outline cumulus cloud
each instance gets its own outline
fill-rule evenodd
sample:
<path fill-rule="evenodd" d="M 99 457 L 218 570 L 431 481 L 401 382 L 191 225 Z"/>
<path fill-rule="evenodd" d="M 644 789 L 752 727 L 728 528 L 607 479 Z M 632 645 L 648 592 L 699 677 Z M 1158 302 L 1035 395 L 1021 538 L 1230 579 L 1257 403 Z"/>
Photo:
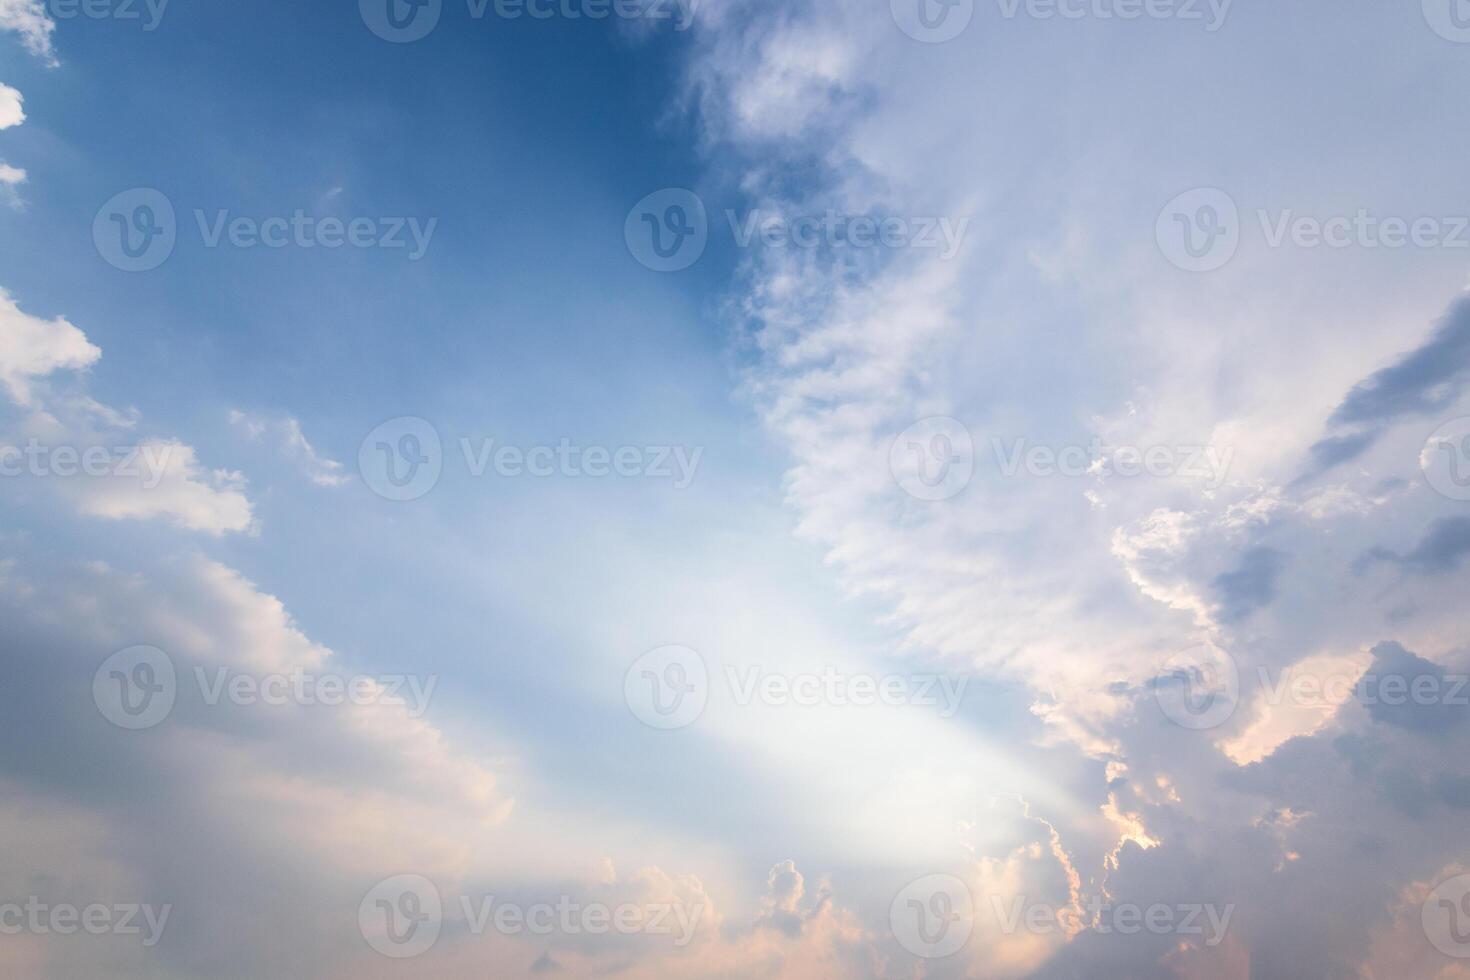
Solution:
<path fill-rule="evenodd" d="M 1190 902 L 1237 908 L 1229 937 L 1213 947 L 1085 929 L 1063 940 L 1019 942 L 1012 976 L 1354 976 L 1371 951 L 1364 937 L 1390 923 L 1397 890 L 1453 856 L 1446 798 L 1457 798 L 1462 758 L 1447 748 L 1412 744 L 1350 696 L 1391 624 L 1400 643 L 1450 664 L 1458 622 L 1458 526 L 1417 471 L 1423 436 L 1406 424 L 1451 410 L 1463 397 L 1470 307 L 1458 299 L 1425 341 L 1403 343 L 1404 324 L 1428 323 L 1453 291 L 1444 281 L 1407 297 L 1385 273 L 1346 293 L 1294 255 L 1242 253 L 1213 277 L 1180 277 L 1160 255 L 1152 234 L 1159 188 L 1208 183 L 1220 161 L 1179 148 L 1145 160 L 1122 149 L 1203 119 L 1197 102 L 1154 84 L 1180 65 L 1145 54 L 1119 78 L 1052 70 L 1102 43 L 1101 28 L 1014 30 L 1015 49 L 978 24 L 950 45 L 912 44 L 882 7 L 791 5 L 773 17 L 716 17 L 691 74 L 720 186 L 779 213 L 892 213 L 968 217 L 991 231 L 947 261 L 901 249 L 864 257 L 832 248 L 749 250 L 732 310 L 753 357 L 744 386 L 762 421 L 791 457 L 785 490 L 802 535 L 822 547 L 851 590 L 878 604 L 916 656 L 1022 682 L 1051 737 L 1105 764 L 1090 821 L 1053 816 L 1087 893 L 1138 903 Z M 1210 447 L 1229 472 L 1204 480 L 1183 465 L 1140 479 L 1103 464 L 1075 478 L 1006 472 L 999 446 L 1086 447 L 1093 441 L 1153 451 Z M 937 415 L 958 421 L 945 436 L 970 438 L 973 471 L 957 492 L 937 502 L 904 491 L 890 450 L 911 424 Z M 1218 727 L 1187 731 L 1161 711 L 1163 666 L 1188 649 L 1216 651 L 1238 673 L 1239 691 Z M 1256 137 L 1230 119 L 1279 117 L 1279 77 L 1234 87 L 1210 123 L 1253 145 Z M 1392 559 L 1434 574 L 1393 582 L 1354 573 L 1357 557 L 1383 541 L 1415 541 Z M 1344 696 L 1302 703 L 1279 687 L 1284 672 L 1345 677 Z M 1043 105 L 1094 153 L 1059 160 L 1049 127 L 1032 124 Z M 1311 175 L 1295 174 L 1251 193 L 1299 193 Z M 1219 55 L 1197 39 L 1174 37 L 1192 59 Z M 999 879 L 1015 851 L 982 853 Z M 816 51 L 812 64 L 789 70 L 784 51 Z M 1359 467 L 1325 486 L 1327 469 L 1351 460 Z M 1139 113 L 1116 112 L 1146 88 L 1152 93 Z M 1301 350 L 1319 348 L 1335 356 L 1304 365 Z"/>
<path fill-rule="evenodd" d="M 22 95 L 19 91 L 0 82 L 0 130 L 19 125 L 25 120 Z M 18 186 L 26 181 L 27 175 L 25 170 L 7 164 L 4 160 L 0 160 L 0 196 L 6 199 L 14 206 L 19 206 L 20 200 L 17 190 Z"/>
<path fill-rule="evenodd" d="M 12 87 L 0 82 L 0 130 L 19 125 L 25 118 L 23 110 L 23 98 L 21 93 Z"/>
<path fill-rule="evenodd" d="M 251 504 L 244 493 L 245 481 L 243 475 L 231 471 L 203 469 L 193 448 L 175 440 L 146 440 L 137 446 L 139 466 L 135 471 L 70 484 L 83 514 L 114 520 L 163 518 L 187 529 L 216 535 L 249 530 L 253 525 Z"/>
<path fill-rule="evenodd" d="M 27 49 L 50 64 L 56 64 L 56 60 L 52 40 L 56 24 L 51 18 L 42 0 L 0 0 L 0 31 L 15 31 Z"/>
<path fill-rule="evenodd" d="M 61 317 L 46 321 L 23 312 L 7 291 L 0 287 L 0 381 L 12 401 L 24 407 L 32 406 L 32 383 L 59 370 L 80 370 L 93 366 L 101 356 L 101 350 L 89 342 L 83 332 Z"/>
<path fill-rule="evenodd" d="M 91 959 L 117 954 L 121 976 L 258 975 L 284 955 L 302 975 L 319 975 L 361 946 L 354 910 L 371 881 L 409 867 L 448 877 L 463 875 L 509 814 L 511 802 L 484 761 L 454 746 L 401 692 L 372 688 L 373 696 L 335 702 L 248 700 L 209 696 L 218 679 L 287 677 L 308 676 L 358 676 L 330 650 L 306 636 L 280 601 L 221 563 L 192 555 L 135 570 L 36 564 L 14 573 L 30 581 L 28 598 L 0 590 L 3 639 L 15 683 L 7 686 L 5 713 L 36 734 L 29 744 L 45 751 L 0 751 L 0 779 L 8 788 L 0 822 L 14 823 L 44 806 L 49 826 L 28 840 L 36 876 L 27 881 L 15 865 L 7 870 L 8 895 L 44 892 L 52 904 L 74 897 L 172 903 L 175 912 L 170 940 L 142 954 L 122 936 L 87 948 L 45 937 L 26 954 L 42 964 L 37 976 L 75 972 Z M 171 660 L 176 697 L 172 710 L 152 727 L 131 732 L 112 726 L 94 702 L 92 677 L 110 653 L 142 644 L 157 648 Z"/>
<path fill-rule="evenodd" d="M 6 430 L 6 463 L 39 480 L 86 515 L 111 520 L 166 520 L 185 529 L 214 535 L 252 530 L 255 523 L 241 473 L 204 467 L 194 448 L 176 439 L 136 437 L 136 413 L 118 411 L 89 398 L 73 378 L 70 385 L 58 375 L 88 370 L 101 359 L 101 352 L 82 331 L 61 317 L 48 321 L 22 311 L 9 294 L 0 289 L 0 386 L 25 416 Z M 102 453 L 106 462 L 87 469 L 80 462 Z"/>

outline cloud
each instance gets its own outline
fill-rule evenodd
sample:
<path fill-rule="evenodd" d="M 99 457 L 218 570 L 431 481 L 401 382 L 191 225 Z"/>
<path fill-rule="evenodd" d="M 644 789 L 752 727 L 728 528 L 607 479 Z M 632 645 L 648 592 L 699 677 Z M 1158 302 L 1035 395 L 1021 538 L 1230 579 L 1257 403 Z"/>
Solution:
<path fill-rule="evenodd" d="M 0 130 L 19 125 L 26 119 L 23 110 L 23 97 L 19 91 L 0 82 Z M 20 198 L 17 190 L 18 186 L 26 181 L 27 175 L 25 170 L 7 164 L 4 160 L 0 160 L 0 197 L 6 198 L 12 206 L 20 206 Z"/>
<path fill-rule="evenodd" d="M 1270 682 L 1295 665 L 1359 676 L 1395 610 L 1416 609 L 1400 641 L 1453 659 L 1463 585 L 1447 574 L 1388 588 L 1353 573 L 1353 561 L 1392 527 L 1397 534 L 1437 519 L 1446 502 L 1423 493 L 1417 463 L 1422 437 L 1405 453 L 1393 426 L 1450 407 L 1464 392 L 1470 300 L 1457 299 L 1428 340 L 1401 356 L 1403 322 L 1428 322 L 1464 274 L 1446 255 L 1427 286 L 1375 271 L 1350 290 L 1297 255 L 1241 253 L 1212 277 L 1178 277 L 1150 234 L 1169 187 L 1193 187 L 1250 159 L 1172 151 L 1144 158 L 1125 149 L 1169 129 L 1197 131 L 1196 101 L 1153 82 L 1220 50 L 1178 34 L 1170 56 L 1144 54 L 1116 76 L 1054 70 L 1115 40 L 1102 25 L 1015 32 L 1012 47 L 978 24 L 948 45 L 909 44 L 880 6 L 803 4 L 751 17 L 753 3 L 706 22 L 691 82 L 704 119 L 715 188 L 775 212 L 970 216 L 989 232 L 948 261 L 900 249 L 865 257 L 830 249 L 751 249 L 744 253 L 731 317 L 750 355 L 743 388 L 764 426 L 791 458 L 784 489 L 799 531 L 915 657 L 1023 685 L 1050 741 L 1073 748 L 1104 767 L 1087 817 L 1037 811 L 1056 826 L 1087 891 L 1135 902 L 1212 902 L 1237 908 L 1230 934 L 1217 949 L 1087 930 L 1064 941 L 1011 936 L 1022 969 L 973 975 L 1190 977 L 1353 976 L 1370 952 L 1363 937 L 1388 923 L 1399 887 L 1456 854 L 1451 810 L 1463 787 L 1459 750 L 1417 743 L 1349 697 L 1316 706 L 1274 702 Z M 1115 447 L 1209 446 L 1233 460 L 1228 477 L 1211 485 L 1182 473 L 1133 480 L 1098 471 L 1073 479 L 1000 473 L 988 445 L 1086 446 L 1094 435 Z M 975 447 L 969 480 L 948 500 L 918 500 L 895 481 L 889 450 L 911 424 L 938 415 L 958 420 Z M 1214 729 L 1186 731 L 1161 712 L 1156 682 L 1172 654 L 1197 647 L 1222 651 L 1240 674 L 1234 712 Z M 1262 152 L 1244 118 L 1279 117 L 1281 75 L 1233 88 L 1208 119 L 1213 147 L 1224 132 Z M 1036 115 L 1057 106 L 1085 153 L 1060 155 Z M 1236 192 L 1288 200 L 1312 179 L 1296 169 Z M 1306 457 L 1313 475 L 1352 459 L 1364 464 L 1332 487 L 1293 483 Z M 782 54 L 817 51 L 814 69 L 788 72 Z M 1115 108 L 1146 88 L 1149 105 L 1120 115 Z M 1448 562 L 1443 540 L 1415 560 Z M 1334 353 L 1304 364 L 1303 344 Z M 1008 842 L 980 857 L 1006 862 Z M 1369 25 L 1333 23 L 1349 37 Z"/>
<path fill-rule="evenodd" d="M 1356 566 L 1360 571 L 1378 562 L 1392 563 L 1420 575 L 1443 575 L 1457 570 L 1470 552 L 1470 517 L 1444 517 L 1436 520 L 1427 528 L 1418 544 L 1408 552 L 1401 554 L 1381 546 L 1371 549 L 1359 559 Z"/>
<path fill-rule="evenodd" d="M 209 471 L 200 466 L 195 449 L 175 440 L 146 440 L 138 446 L 136 475 L 117 475 L 70 484 L 78 498 L 79 509 L 86 515 L 115 520 L 145 520 L 162 517 L 185 529 L 213 534 L 249 531 L 253 526 L 252 507 L 244 492 L 244 475 L 224 470 Z"/>
<path fill-rule="evenodd" d="M 1463 394 L 1470 375 L 1470 297 L 1457 300 L 1422 345 L 1355 385 L 1329 417 L 1328 428 L 1335 431 L 1310 447 L 1314 465 L 1307 475 L 1312 476 L 1358 457 L 1371 447 L 1391 424 L 1410 418 L 1429 416 L 1455 403 Z"/>
<path fill-rule="evenodd" d="M 32 406 L 32 385 L 36 379 L 43 378 L 59 370 L 83 370 L 95 364 L 101 356 L 101 349 L 90 343 L 80 330 L 61 317 L 46 321 L 23 312 L 7 291 L 0 287 L 0 383 L 12 401 L 23 407 Z"/>
<path fill-rule="evenodd" d="M 23 97 L 21 93 L 12 87 L 0 82 L 0 130 L 19 125 L 26 119 L 23 110 Z"/>
<path fill-rule="evenodd" d="M 33 975 L 102 974 L 84 966 L 91 957 L 124 956 L 122 976 L 260 975 L 271 972 L 272 950 L 290 949 L 297 974 L 319 976 L 363 946 L 354 926 L 357 903 L 372 881 L 410 867 L 435 875 L 458 877 L 496 836 L 512 805 L 483 761 L 459 748 L 396 695 L 343 704 L 208 700 L 213 678 L 356 674 L 336 654 L 307 636 L 279 600 L 221 563 L 189 555 L 130 570 L 29 561 L 15 574 L 29 580 L 26 598 L 0 588 L 0 633 L 11 656 L 4 711 L 35 734 L 27 749 L 0 749 L 0 783 L 7 788 L 0 826 L 10 813 L 47 813 L 47 829 L 25 833 L 35 878 L 13 863 L 0 878 L 7 895 L 44 892 L 51 903 L 68 898 L 61 887 L 100 900 L 171 902 L 175 907 L 174 932 L 141 962 L 123 938 L 89 947 L 51 939 L 32 952 L 45 965 Z M 178 694 L 171 712 L 152 728 L 128 732 L 110 725 L 92 701 L 92 676 L 109 653 L 143 643 L 164 651 L 174 666 Z M 404 664 L 383 664 L 369 677 L 404 668 Z"/>
<path fill-rule="evenodd" d="M 164 519 L 182 528 L 214 535 L 251 530 L 254 526 L 252 507 L 244 492 L 244 478 L 236 472 L 205 468 L 194 448 L 178 440 L 159 437 L 140 439 L 131 430 L 138 424 L 135 415 L 116 411 L 61 383 L 58 372 L 81 372 L 97 364 L 102 353 L 79 329 L 60 316 L 48 322 L 26 313 L 0 288 L 0 384 L 12 402 L 28 413 L 24 420 L 4 434 L 12 452 L 44 451 L 43 461 L 59 450 L 80 457 L 89 450 L 105 449 L 116 463 L 93 473 L 78 472 L 78 467 L 45 466 L 33 475 L 88 516 L 114 520 Z"/>
<path fill-rule="evenodd" d="M 295 460 L 313 484 L 324 487 L 345 486 L 351 479 L 340 462 L 321 456 L 305 436 L 298 420 L 289 416 L 273 420 L 232 409 L 229 416 L 231 423 L 242 429 L 252 439 L 259 439 L 270 429 L 276 429 L 282 454 Z"/>
<path fill-rule="evenodd" d="M 41 0 L 0 0 L 0 31 L 13 31 L 19 34 L 24 45 L 33 54 L 44 59 L 49 65 L 56 65 L 56 61 L 52 41 L 55 25 Z"/>
<path fill-rule="evenodd" d="M 1374 679 L 1373 685 L 1360 689 L 1360 696 L 1372 720 L 1419 732 L 1438 732 L 1465 722 L 1470 716 L 1470 708 L 1454 704 L 1451 689 L 1457 681 L 1447 680 L 1445 668 L 1415 655 L 1395 641 L 1376 644 L 1371 650 L 1374 659 L 1365 676 Z M 1384 683 L 1388 678 L 1401 679 L 1405 689 L 1401 695 Z M 1443 696 L 1424 701 L 1415 691 L 1445 692 Z M 1457 794 L 1452 786 L 1446 785 L 1447 795 L 1453 798 Z"/>
<path fill-rule="evenodd" d="M 1276 582 L 1287 557 L 1278 550 L 1265 546 L 1258 546 L 1245 551 L 1238 567 L 1215 578 L 1213 583 L 1223 608 L 1220 614 L 1222 621 L 1229 623 L 1238 622 L 1272 601 L 1276 594 Z"/>

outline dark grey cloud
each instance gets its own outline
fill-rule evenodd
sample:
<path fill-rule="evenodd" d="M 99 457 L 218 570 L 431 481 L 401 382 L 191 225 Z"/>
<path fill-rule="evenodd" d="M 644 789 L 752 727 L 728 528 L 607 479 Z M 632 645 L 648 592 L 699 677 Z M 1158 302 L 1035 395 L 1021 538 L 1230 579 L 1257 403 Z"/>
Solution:
<path fill-rule="evenodd" d="M 1450 517 L 1436 520 L 1430 525 L 1417 545 L 1407 553 L 1400 553 L 1381 546 L 1371 549 L 1358 559 L 1355 567 L 1360 572 L 1376 563 L 1391 563 L 1416 574 L 1435 575 L 1456 571 L 1470 553 L 1470 517 Z"/>
<path fill-rule="evenodd" d="M 1303 478 L 1311 477 L 1362 454 L 1373 445 L 1389 425 L 1402 419 L 1432 414 L 1456 402 L 1470 379 L 1470 299 L 1462 298 L 1455 302 L 1427 341 L 1392 364 L 1356 384 L 1329 417 L 1326 435 L 1310 448 L 1311 464 Z"/>
<path fill-rule="evenodd" d="M 1470 687 L 1446 672 L 1444 668 L 1407 650 L 1397 642 L 1382 642 L 1371 649 L 1374 659 L 1357 690 L 1357 698 L 1374 721 L 1421 733 L 1441 732 L 1463 722 L 1470 713 L 1464 702 L 1470 695 Z"/>
<path fill-rule="evenodd" d="M 1214 579 L 1213 586 L 1222 607 L 1220 618 L 1225 623 L 1239 622 L 1274 600 L 1277 590 L 1277 580 L 1286 558 L 1285 553 L 1267 546 L 1257 546 L 1247 551 L 1236 569 L 1221 574 Z"/>
<path fill-rule="evenodd" d="M 531 965 L 530 970 L 534 974 L 539 974 L 551 972 L 561 972 L 564 968 L 552 958 L 549 952 L 543 952 L 541 956 Z"/>

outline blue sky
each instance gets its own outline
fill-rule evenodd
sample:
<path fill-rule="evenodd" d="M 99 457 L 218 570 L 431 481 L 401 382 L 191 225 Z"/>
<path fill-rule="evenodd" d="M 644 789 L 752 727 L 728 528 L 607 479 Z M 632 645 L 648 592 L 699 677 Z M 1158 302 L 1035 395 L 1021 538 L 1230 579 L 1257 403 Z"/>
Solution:
<path fill-rule="evenodd" d="M 1463 101 L 1470 49 L 1451 0 L 1380 9 L 1113 0 L 660 5 L 689 19 L 571 17 L 597 0 L 512 19 L 450 0 L 393 13 L 440 19 L 424 38 L 397 44 L 375 34 L 376 4 L 166 5 L 157 21 L 77 16 L 61 2 L 0 0 L 0 468 L 40 451 L 44 462 L 0 474 L 0 630 L 11 734 L 0 757 L 0 964 L 22 977 L 244 977 L 579 976 L 1353 978 L 1470 976 L 1470 855 L 1465 849 L 1464 562 L 1470 551 L 1470 321 Z M 535 932 L 476 914 L 488 897 L 521 913 L 546 905 L 635 910 L 637 926 L 599 933 L 582 919 Z M 51 909 L 168 909 L 151 943 L 121 928 L 61 935 Z M 177 240 L 150 268 L 130 272 L 111 238 L 161 218 Z M 326 220 L 366 227 L 365 246 L 324 247 Z M 106 473 L 68 472 L 63 454 L 105 450 Z M 332 704 L 315 684 L 365 682 L 360 703 Z M 1154 907 L 1168 920 L 1130 933 L 1118 918 Z M 1420 686 L 1407 704 L 1385 704 L 1382 682 Z M 392 499 L 418 460 L 438 475 Z M 276 227 L 284 247 L 244 244 Z M 649 257 L 667 239 L 676 271 Z"/>

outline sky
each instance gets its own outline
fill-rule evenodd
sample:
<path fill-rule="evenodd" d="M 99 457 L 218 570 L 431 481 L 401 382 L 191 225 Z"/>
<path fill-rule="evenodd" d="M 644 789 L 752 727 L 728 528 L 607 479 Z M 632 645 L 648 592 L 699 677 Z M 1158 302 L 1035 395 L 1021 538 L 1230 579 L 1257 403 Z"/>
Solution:
<path fill-rule="evenodd" d="M 1463 599 L 1470 568 L 1470 211 L 1464 199 L 1470 10 L 1463 0 L 1377 5 L 1241 0 L 387 0 L 211 5 L 175 0 L 0 0 L 0 876 L 0 973 L 21 978 L 500 977 L 1249 980 L 1470 979 L 1470 650 Z"/>

